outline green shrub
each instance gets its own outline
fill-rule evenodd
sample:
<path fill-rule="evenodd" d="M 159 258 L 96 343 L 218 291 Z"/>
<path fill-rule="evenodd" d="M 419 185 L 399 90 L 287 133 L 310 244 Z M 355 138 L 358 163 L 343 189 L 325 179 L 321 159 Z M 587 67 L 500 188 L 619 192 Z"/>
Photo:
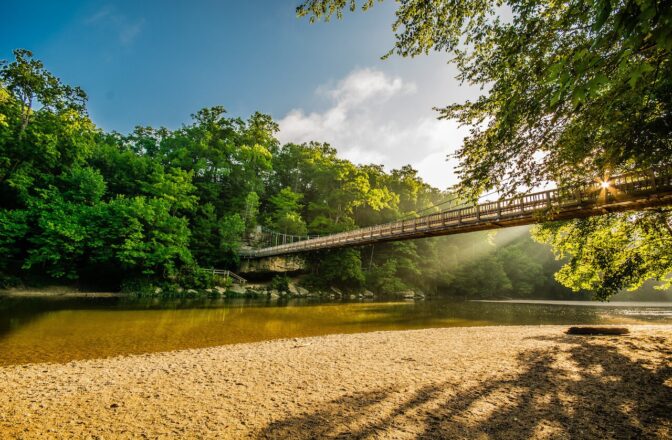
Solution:
<path fill-rule="evenodd" d="M 284 274 L 282 275 L 277 275 L 271 280 L 270 287 L 281 292 L 289 292 L 289 283 L 290 281 L 288 276 Z"/>

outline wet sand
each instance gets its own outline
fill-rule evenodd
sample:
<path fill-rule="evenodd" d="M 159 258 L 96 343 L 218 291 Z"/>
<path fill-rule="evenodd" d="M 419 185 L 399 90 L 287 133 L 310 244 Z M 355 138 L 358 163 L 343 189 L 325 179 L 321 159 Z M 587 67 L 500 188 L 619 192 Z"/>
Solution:
<path fill-rule="evenodd" d="M 672 326 L 630 326 L 630 336 L 589 337 L 564 335 L 567 326 L 453 328 L 340 335 L 256 343 L 55 364 L 35 364 L 0 368 L 0 438 L 388 438 L 672 438 Z"/>

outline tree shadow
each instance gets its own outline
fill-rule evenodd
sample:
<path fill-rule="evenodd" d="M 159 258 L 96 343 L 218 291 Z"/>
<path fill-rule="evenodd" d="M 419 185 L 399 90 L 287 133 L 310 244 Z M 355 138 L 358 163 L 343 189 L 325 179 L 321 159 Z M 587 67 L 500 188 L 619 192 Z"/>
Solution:
<path fill-rule="evenodd" d="M 617 346 L 607 339 L 562 336 L 542 339 L 555 343 L 549 348 L 524 351 L 517 358 L 519 368 L 515 374 L 506 374 L 474 386 L 445 382 L 427 385 L 411 393 L 391 388 L 355 394 L 330 401 L 313 411 L 271 423 L 260 432 L 261 438 L 356 438 L 409 437 L 426 439 L 469 438 L 664 438 L 672 435 L 672 349 L 667 338 L 651 336 L 619 341 Z M 648 354 L 651 350 L 657 353 L 655 365 Z"/>

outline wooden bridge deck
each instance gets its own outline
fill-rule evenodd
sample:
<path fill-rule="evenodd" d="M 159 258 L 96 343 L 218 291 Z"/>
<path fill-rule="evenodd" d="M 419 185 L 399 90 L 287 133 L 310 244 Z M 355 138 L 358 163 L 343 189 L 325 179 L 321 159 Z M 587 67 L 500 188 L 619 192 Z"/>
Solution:
<path fill-rule="evenodd" d="M 609 178 L 608 185 L 600 182 L 573 189 L 553 189 L 497 201 L 487 202 L 464 208 L 448 210 L 412 219 L 398 221 L 310 239 L 263 248 L 246 250 L 241 255 L 246 258 L 257 258 L 327 249 L 367 245 L 380 242 L 395 241 L 453 234 L 531 224 L 552 220 L 580 218 L 604 214 L 610 212 L 645 209 L 672 203 L 672 169 L 663 171 L 627 174 Z"/>

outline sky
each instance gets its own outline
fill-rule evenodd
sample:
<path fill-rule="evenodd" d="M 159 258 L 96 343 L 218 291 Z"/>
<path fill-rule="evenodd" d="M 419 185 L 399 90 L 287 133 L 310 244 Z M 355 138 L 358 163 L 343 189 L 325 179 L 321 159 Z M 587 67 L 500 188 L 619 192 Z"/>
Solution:
<path fill-rule="evenodd" d="M 89 95 L 88 110 L 94 122 L 103 129 L 127 133 L 139 124 L 175 129 L 190 122 L 190 115 L 201 108 L 222 104 L 231 116 L 247 117 L 257 110 L 271 115 L 280 125 L 279 139 L 283 142 L 327 141 L 338 150 L 340 155 L 357 163 L 381 163 L 389 170 L 410 163 L 428 183 L 443 189 L 455 183 L 454 160 L 446 160 L 460 145 L 468 130 L 452 121 L 438 121 L 435 108 L 477 97 L 480 90 L 461 85 L 455 78 L 457 70 L 447 63 L 448 54 L 437 54 L 409 59 L 398 57 L 379 59 L 393 46 L 394 1 L 382 3 L 366 13 L 346 14 L 345 19 L 312 24 L 295 16 L 296 0 L 270 0 L 112 1 L 24 1 L 4 0 L 0 20 L 0 59 L 11 59 L 13 48 L 27 48 L 65 83 L 82 87 Z"/>

